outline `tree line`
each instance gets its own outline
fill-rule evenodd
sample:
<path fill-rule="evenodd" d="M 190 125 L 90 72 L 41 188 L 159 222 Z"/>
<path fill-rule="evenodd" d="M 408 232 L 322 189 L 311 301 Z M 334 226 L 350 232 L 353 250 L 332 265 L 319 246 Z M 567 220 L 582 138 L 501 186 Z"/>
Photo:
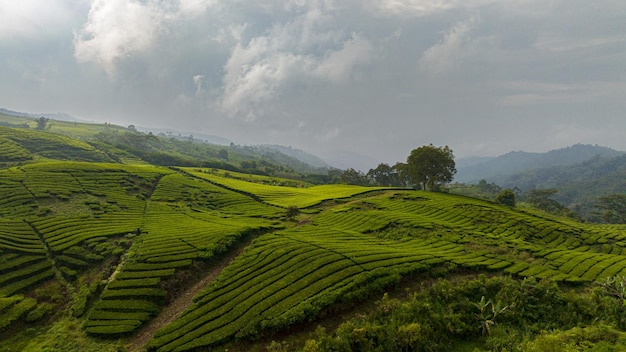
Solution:
<path fill-rule="evenodd" d="M 375 168 L 371 169 L 366 173 L 350 168 L 342 172 L 339 178 L 340 183 L 366 186 L 409 187 L 430 191 L 440 191 L 445 184 L 451 183 L 456 172 L 456 168 L 453 151 L 447 146 L 437 147 L 430 144 L 412 150 L 405 163 L 399 162 L 392 166 L 382 162 Z M 497 203 L 513 207 L 520 198 L 532 207 L 551 213 L 566 216 L 578 220 L 582 220 L 580 214 L 556 201 L 552 197 L 559 191 L 555 189 L 539 189 L 523 192 L 517 188 L 509 189 L 503 189 L 497 185 L 481 179 L 478 184 L 472 187 L 477 194 L 467 194 L 484 198 L 485 194 L 490 195 L 489 199 Z M 597 222 L 614 223 L 626 223 L 626 194 L 612 194 L 598 197 L 593 205 L 597 209 L 589 220 Z M 468 186 L 462 186 L 461 189 L 467 192 Z"/>
<path fill-rule="evenodd" d="M 442 147 L 436 147 L 431 144 L 414 149 L 407 158 L 406 163 L 399 162 L 392 166 L 385 163 L 381 163 L 375 168 L 369 170 L 365 175 L 363 172 L 350 168 L 344 171 L 340 177 L 340 182 L 345 184 L 380 186 L 401 187 L 412 187 L 426 190 L 435 191 L 445 184 L 451 182 L 456 171 L 453 152 L 448 146 Z"/>

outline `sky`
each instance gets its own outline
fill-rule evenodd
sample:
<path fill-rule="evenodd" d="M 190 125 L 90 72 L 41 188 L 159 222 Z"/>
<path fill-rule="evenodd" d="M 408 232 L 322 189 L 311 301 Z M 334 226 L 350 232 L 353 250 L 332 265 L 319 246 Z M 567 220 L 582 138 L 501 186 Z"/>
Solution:
<path fill-rule="evenodd" d="M 365 171 L 381 162 L 405 161 L 411 150 L 423 145 L 450 146 L 456 157 L 495 156 L 518 150 L 541 152 L 581 143 L 596 144 L 626 151 L 626 1 L 620 0 L 265 0 L 0 0 L 0 107 L 29 113 L 62 112 L 89 121 L 174 129 L 219 136 L 244 145 L 278 144 L 306 150 L 341 168 L 353 167 Z"/>

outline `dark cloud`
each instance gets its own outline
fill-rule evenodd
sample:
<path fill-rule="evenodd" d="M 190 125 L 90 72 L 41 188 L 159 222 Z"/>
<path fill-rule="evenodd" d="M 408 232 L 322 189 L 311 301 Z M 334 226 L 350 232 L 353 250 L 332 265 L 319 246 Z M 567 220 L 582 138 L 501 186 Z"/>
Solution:
<path fill-rule="evenodd" d="M 357 153 L 388 163 L 405 159 L 411 149 L 423 144 L 450 145 L 458 156 L 501 154 L 511 150 L 546 150 L 580 142 L 598 144 L 626 150 L 623 115 L 626 92 L 626 37 L 623 18 L 626 6 L 623 1 L 552 1 L 439 0 L 255 1 L 180 0 L 176 1 L 95 0 L 47 2 L 44 16 L 38 1 L 27 0 L 0 5 L 4 20 L 0 26 L 0 105 L 25 112 L 64 111 L 86 119 L 206 132 L 245 143 L 278 143 L 306 149 L 323 156 Z M 355 167 L 363 169 L 374 166 L 355 161 Z"/>

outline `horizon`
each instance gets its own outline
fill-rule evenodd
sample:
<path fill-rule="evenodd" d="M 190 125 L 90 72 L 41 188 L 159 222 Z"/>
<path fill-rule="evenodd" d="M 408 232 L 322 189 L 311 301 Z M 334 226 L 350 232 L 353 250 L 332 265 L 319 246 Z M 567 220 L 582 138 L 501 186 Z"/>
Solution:
<path fill-rule="evenodd" d="M 392 165 L 398 162 L 406 162 L 406 160 L 386 161 L 380 161 L 366 165 L 362 168 L 355 167 L 354 165 L 345 165 L 341 167 L 331 164 L 325 159 L 306 150 L 291 146 L 276 144 L 248 144 L 225 139 L 220 136 L 199 134 L 193 135 L 194 132 L 171 129 L 163 129 L 147 126 L 135 126 L 140 133 L 161 133 L 165 132 L 178 133 L 179 137 L 193 136 L 196 141 L 216 145 L 229 146 L 231 143 L 238 146 L 269 147 L 276 146 L 300 151 L 317 158 L 326 163 L 328 167 L 346 170 L 353 169 L 366 173 L 369 169 L 373 169 L 381 163 Z M 513 150 L 500 154 L 491 156 L 477 155 L 462 157 L 455 157 L 455 161 L 467 164 L 462 167 L 473 167 L 492 160 L 512 154 L 516 153 L 539 154 L 539 155 L 561 150 L 572 148 L 578 146 L 583 146 L 609 149 L 616 152 L 626 153 L 626 151 L 616 149 L 609 146 L 605 146 L 596 144 L 577 143 L 560 147 L 555 149 L 535 151 L 519 150 Z M 5 107 L 0 107 L 0 113 L 4 113 L 8 115 L 29 118 L 46 117 L 52 121 L 74 122 L 88 124 L 102 124 L 105 122 L 87 121 L 79 118 L 62 112 L 42 112 L 38 113 L 14 111 Z M 222 140 L 222 144 L 206 139 L 206 137 Z M 128 126 L 117 125 L 118 127 L 127 128 Z M 477 159 L 483 159 L 478 162 L 472 162 Z M 357 155 L 360 158 L 365 156 Z M 59 119 L 54 117 L 64 117 Z"/>
<path fill-rule="evenodd" d="M 222 137 L 242 145 L 278 144 L 303 150 L 339 167 L 353 163 L 354 169 L 405 160 L 412 149 L 422 145 L 450 146 L 457 158 L 494 157 L 512 151 L 543 152 L 581 143 L 626 150 L 624 110 L 626 91 L 626 34 L 620 14 L 626 13 L 626 2 L 606 0 L 595 2 L 557 0 L 549 4 L 535 0 L 522 2 L 405 0 L 256 2 L 200 0 L 145 1 L 123 0 L 46 1 L 26 0 L 0 5 L 4 20 L 0 25 L 0 106 L 24 112 L 61 111 L 86 121 L 186 131 Z"/>

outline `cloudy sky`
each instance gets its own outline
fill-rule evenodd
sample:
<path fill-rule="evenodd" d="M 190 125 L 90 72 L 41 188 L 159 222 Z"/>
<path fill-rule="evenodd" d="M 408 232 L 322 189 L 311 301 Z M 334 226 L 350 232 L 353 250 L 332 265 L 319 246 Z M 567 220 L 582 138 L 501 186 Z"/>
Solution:
<path fill-rule="evenodd" d="M 166 128 L 220 136 L 242 144 L 284 144 L 309 151 L 344 167 L 351 166 L 365 170 L 380 162 L 404 161 L 413 148 L 426 144 L 449 145 L 457 157 L 498 155 L 514 150 L 545 151 L 578 143 L 592 143 L 626 151 L 626 0 L 317 0 L 0 0 L 0 107 L 33 113 L 64 112 L 85 120 Z"/>

